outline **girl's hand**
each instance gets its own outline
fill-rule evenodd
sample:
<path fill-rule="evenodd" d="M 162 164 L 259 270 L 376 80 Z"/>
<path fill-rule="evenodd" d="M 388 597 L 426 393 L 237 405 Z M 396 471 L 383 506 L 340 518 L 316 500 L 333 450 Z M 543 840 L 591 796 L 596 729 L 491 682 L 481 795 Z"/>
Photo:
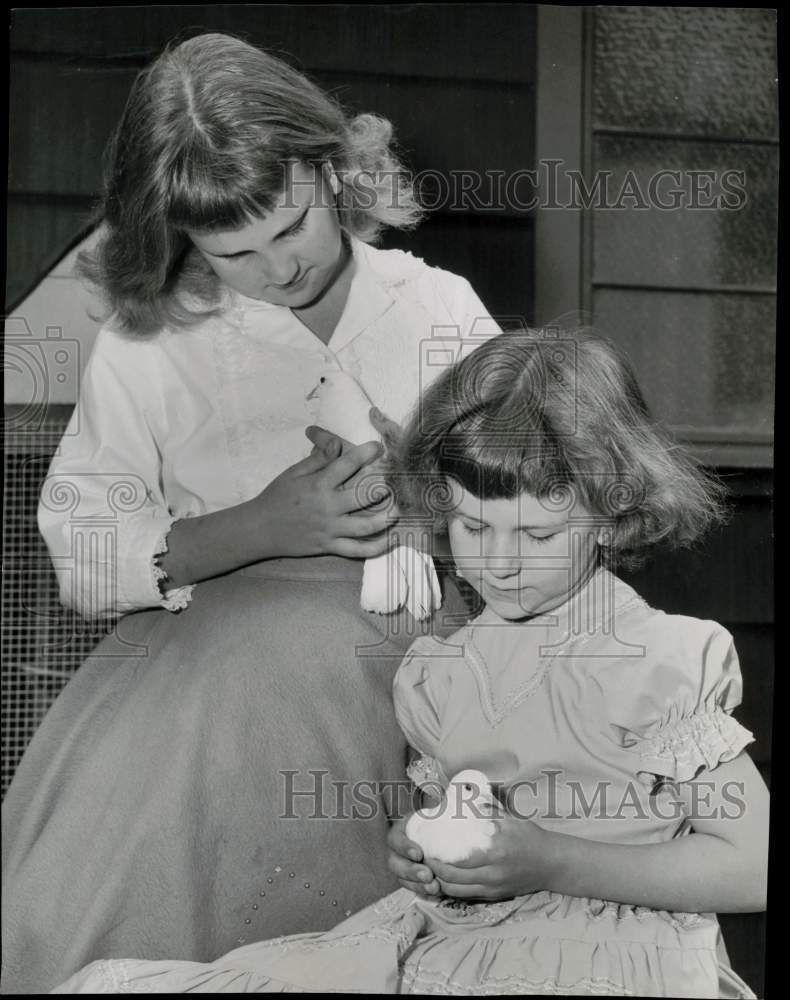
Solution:
<path fill-rule="evenodd" d="M 398 879 L 402 887 L 423 895 L 438 895 L 441 890 L 432 870 L 423 862 L 423 853 L 419 845 L 408 839 L 405 834 L 406 819 L 401 819 L 393 822 L 388 835 L 388 843 L 390 850 L 388 865 L 389 869 Z"/>
<path fill-rule="evenodd" d="M 371 408 L 369 415 L 370 422 L 374 428 L 380 435 L 386 451 L 391 451 L 399 442 L 403 432 L 399 424 L 387 417 L 375 408 Z M 345 453 L 353 447 L 352 443 L 319 426 L 311 425 L 306 430 L 306 435 L 315 447 L 325 451 L 328 446 L 340 447 L 340 453 Z"/>
<path fill-rule="evenodd" d="M 270 548 L 281 555 L 296 556 L 334 554 L 352 558 L 371 558 L 386 552 L 392 543 L 387 534 L 397 515 L 391 508 L 390 496 L 378 489 L 373 494 L 368 479 L 360 490 L 363 477 L 371 477 L 370 467 L 382 454 L 382 445 L 372 441 L 356 446 L 348 445 L 338 438 L 324 438 L 308 457 L 285 470 L 251 502 L 258 510 L 262 531 L 271 535 Z M 377 503 L 369 502 L 372 495 L 376 496 Z"/>
<path fill-rule="evenodd" d="M 401 426 L 383 414 L 377 408 L 372 408 L 369 415 L 370 421 L 381 437 L 387 452 L 391 452 L 399 443 L 403 433 Z"/>
<path fill-rule="evenodd" d="M 549 876 L 549 861 L 548 846 L 551 834 L 529 820 L 503 812 L 495 819 L 496 829 L 491 845 L 486 851 L 477 851 L 467 859 L 452 865 L 429 858 L 425 861 L 432 869 L 443 892 L 451 897 L 489 901 L 506 899 L 547 888 Z"/>

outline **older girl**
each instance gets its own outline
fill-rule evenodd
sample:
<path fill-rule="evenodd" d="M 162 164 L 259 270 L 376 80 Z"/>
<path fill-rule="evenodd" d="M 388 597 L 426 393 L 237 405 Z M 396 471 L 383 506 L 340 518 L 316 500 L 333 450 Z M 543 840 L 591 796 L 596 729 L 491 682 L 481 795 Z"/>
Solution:
<path fill-rule="evenodd" d="M 8 793 L 4 811 L 3 989 L 11 994 L 47 990 L 90 959 L 129 954 L 212 959 L 236 945 L 278 933 L 323 929 L 395 886 L 387 867 L 384 810 L 345 816 L 343 790 L 398 777 L 405 750 L 391 707 L 391 675 L 416 630 L 408 615 L 380 618 L 358 608 L 362 560 L 386 551 L 393 511 L 361 501 L 356 486 L 381 450 L 373 441 L 339 454 L 339 443 L 315 430 L 311 390 L 325 372 L 350 371 L 379 409 L 399 422 L 417 397 L 423 343 L 437 325 L 467 337 L 477 321 L 492 322 L 467 281 L 400 252 L 371 247 L 382 226 L 411 227 L 419 216 L 410 185 L 390 150 L 391 126 L 373 115 L 350 117 L 300 73 L 242 41 L 203 34 L 166 51 L 135 83 L 109 154 L 100 241 L 83 266 L 104 292 L 111 310 L 85 371 L 80 400 L 42 492 L 39 521 L 60 577 L 62 600 L 87 616 L 125 614 L 64 690 L 33 740 Z"/>

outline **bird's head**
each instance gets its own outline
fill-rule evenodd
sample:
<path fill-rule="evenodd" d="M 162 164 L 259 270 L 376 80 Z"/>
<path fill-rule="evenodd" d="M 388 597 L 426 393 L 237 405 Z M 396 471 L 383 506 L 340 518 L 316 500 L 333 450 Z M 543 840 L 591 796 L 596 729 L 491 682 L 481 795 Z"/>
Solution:
<path fill-rule="evenodd" d="M 486 775 L 481 771 L 473 769 L 466 769 L 457 773 L 449 783 L 448 794 L 451 790 L 460 797 L 461 801 L 495 801 L 491 785 Z"/>
<path fill-rule="evenodd" d="M 363 391 L 355 378 L 349 372 L 338 370 L 322 375 L 307 397 L 307 399 L 324 399 L 335 393 L 347 393 L 355 395 L 362 395 Z"/>

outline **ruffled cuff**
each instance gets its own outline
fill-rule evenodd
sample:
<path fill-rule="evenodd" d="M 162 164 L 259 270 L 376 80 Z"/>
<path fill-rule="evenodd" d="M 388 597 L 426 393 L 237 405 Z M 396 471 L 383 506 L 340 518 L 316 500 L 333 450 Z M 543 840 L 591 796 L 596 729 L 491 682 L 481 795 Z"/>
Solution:
<path fill-rule="evenodd" d="M 649 783 L 663 778 L 681 782 L 691 780 L 704 768 L 711 769 L 738 756 L 747 745 L 754 741 L 754 736 L 730 715 L 720 708 L 710 712 L 701 712 L 680 720 L 664 727 L 651 738 L 643 742 L 639 753 L 640 761 L 637 773 L 640 780 Z"/>
<path fill-rule="evenodd" d="M 175 612 L 185 609 L 191 601 L 195 584 L 166 589 L 167 573 L 158 562 L 168 550 L 167 538 L 174 519 L 172 519 L 166 531 L 162 534 L 154 553 L 152 566 L 154 579 L 160 594 L 160 601 L 164 609 Z"/>
<path fill-rule="evenodd" d="M 441 767 L 435 758 L 426 754 L 422 754 L 417 758 L 411 761 L 406 770 L 407 775 L 417 788 L 437 791 L 445 788 L 448 783 Z"/>
<path fill-rule="evenodd" d="M 176 518 L 158 510 L 153 516 L 136 518 L 128 524 L 124 536 L 124 551 L 119 553 L 119 593 L 118 607 L 121 612 L 159 606 L 171 611 L 181 610 L 189 604 L 194 585 L 172 588 L 166 586 L 167 575 L 158 563 L 160 557 L 167 552 L 167 536 Z"/>

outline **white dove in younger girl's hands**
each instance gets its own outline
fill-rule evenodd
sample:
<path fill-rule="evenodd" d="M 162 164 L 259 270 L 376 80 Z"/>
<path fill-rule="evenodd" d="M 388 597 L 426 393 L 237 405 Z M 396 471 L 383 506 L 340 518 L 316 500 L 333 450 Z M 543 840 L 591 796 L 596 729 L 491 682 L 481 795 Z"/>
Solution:
<path fill-rule="evenodd" d="M 405 835 L 421 847 L 425 857 L 452 864 L 465 860 L 475 851 L 488 849 L 496 829 L 495 823 L 491 817 L 497 813 L 499 806 L 486 775 L 477 770 L 468 769 L 457 773 L 449 783 L 444 800 L 439 805 L 419 810 L 410 817 L 405 828 Z"/>
<path fill-rule="evenodd" d="M 363 609 L 383 614 L 393 612 L 405 605 L 415 619 L 421 620 L 430 616 L 433 610 L 441 607 L 441 591 L 432 558 L 410 546 L 397 546 L 388 552 L 365 562 L 360 602 Z M 348 372 L 336 371 L 322 377 L 307 399 L 317 398 L 319 404 L 316 420 L 323 428 L 355 445 L 381 438 L 368 417 L 372 404 L 357 380 Z"/>

